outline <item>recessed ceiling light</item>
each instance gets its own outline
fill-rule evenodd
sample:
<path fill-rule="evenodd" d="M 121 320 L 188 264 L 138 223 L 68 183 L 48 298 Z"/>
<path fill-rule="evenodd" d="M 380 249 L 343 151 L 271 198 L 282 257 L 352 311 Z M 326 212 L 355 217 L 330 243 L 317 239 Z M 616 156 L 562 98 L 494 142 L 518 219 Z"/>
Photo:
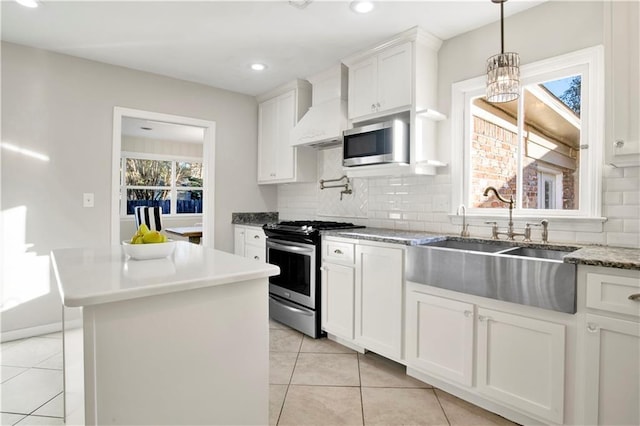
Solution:
<path fill-rule="evenodd" d="M 354 12 L 358 13 L 363 14 L 371 12 L 374 8 L 374 2 L 372 1 L 353 1 L 350 3 L 350 7 Z"/>
<path fill-rule="evenodd" d="M 16 0 L 17 3 L 23 6 L 30 8 L 34 8 L 38 7 L 38 2 L 35 0 Z"/>
<path fill-rule="evenodd" d="M 262 71 L 266 69 L 268 67 L 264 64 L 260 63 L 254 63 L 250 65 L 251 69 L 255 71 Z"/>
<path fill-rule="evenodd" d="M 154 130 L 150 127 L 146 127 L 142 126 L 144 127 L 140 127 L 140 129 L 147 131 Z"/>

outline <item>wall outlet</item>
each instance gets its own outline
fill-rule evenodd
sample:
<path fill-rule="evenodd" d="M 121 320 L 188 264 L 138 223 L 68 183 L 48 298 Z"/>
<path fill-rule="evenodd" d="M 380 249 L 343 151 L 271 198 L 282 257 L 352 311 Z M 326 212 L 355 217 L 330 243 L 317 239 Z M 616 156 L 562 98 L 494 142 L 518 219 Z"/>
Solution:
<path fill-rule="evenodd" d="M 83 207 L 94 207 L 94 193 L 83 193 Z"/>

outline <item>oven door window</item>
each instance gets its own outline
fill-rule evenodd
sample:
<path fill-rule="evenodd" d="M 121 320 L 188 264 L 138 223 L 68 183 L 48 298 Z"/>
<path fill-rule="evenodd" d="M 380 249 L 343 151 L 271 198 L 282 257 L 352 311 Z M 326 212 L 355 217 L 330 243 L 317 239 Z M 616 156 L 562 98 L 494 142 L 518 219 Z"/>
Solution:
<path fill-rule="evenodd" d="M 360 134 L 349 135 L 344 138 L 344 159 L 372 156 L 390 154 L 392 153 L 392 148 L 390 142 L 389 144 L 392 129 L 388 128 L 378 130 Z"/>
<path fill-rule="evenodd" d="M 280 275 L 269 278 L 269 282 L 280 287 L 305 296 L 310 297 L 312 284 L 311 281 L 314 274 L 311 269 L 313 257 L 305 254 L 293 253 L 273 248 L 268 248 L 268 255 L 269 263 L 276 265 L 280 268 Z"/>

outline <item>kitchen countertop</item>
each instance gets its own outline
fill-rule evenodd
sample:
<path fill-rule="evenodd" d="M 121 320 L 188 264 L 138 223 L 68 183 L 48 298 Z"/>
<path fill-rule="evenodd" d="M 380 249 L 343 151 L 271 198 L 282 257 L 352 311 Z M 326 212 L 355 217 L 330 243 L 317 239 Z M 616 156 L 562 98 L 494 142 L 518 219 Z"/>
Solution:
<path fill-rule="evenodd" d="M 640 270 L 640 249 L 603 246 L 587 246 L 581 247 L 569 244 L 543 244 L 535 241 L 526 243 L 520 241 L 508 242 L 515 246 L 524 246 L 536 248 L 552 247 L 559 250 L 572 251 L 564 257 L 564 262 L 568 263 L 636 270 Z M 411 246 L 450 239 L 491 242 L 495 240 L 479 238 L 464 238 L 443 234 L 415 231 L 386 229 L 382 228 L 363 228 L 361 229 L 321 231 L 323 236 L 330 236 L 400 244 Z M 499 240 L 503 242 L 509 241 Z"/>
<path fill-rule="evenodd" d="M 127 258 L 121 246 L 111 246 L 96 248 L 79 248 L 52 250 L 51 255 L 52 262 L 63 303 L 67 307 L 76 307 L 131 299 L 226 284 L 277 275 L 280 269 L 276 266 L 233 255 L 225 252 L 177 240 L 174 253 L 170 256 L 162 259 L 138 260 Z"/>
<path fill-rule="evenodd" d="M 238 212 L 236 213 L 232 213 L 232 224 L 235 224 L 249 226 L 255 226 L 262 227 L 264 224 L 278 222 L 279 216 L 278 212 Z"/>

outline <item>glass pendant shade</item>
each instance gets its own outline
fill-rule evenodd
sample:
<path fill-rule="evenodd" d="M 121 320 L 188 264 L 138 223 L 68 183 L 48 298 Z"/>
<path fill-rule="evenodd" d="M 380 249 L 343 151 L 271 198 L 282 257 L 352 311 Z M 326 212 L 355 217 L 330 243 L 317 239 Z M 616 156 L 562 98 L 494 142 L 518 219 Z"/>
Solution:
<path fill-rule="evenodd" d="M 487 101 L 494 103 L 508 102 L 517 99 L 519 95 L 519 79 L 520 75 L 519 66 L 520 61 L 518 53 L 508 52 L 498 54 L 491 57 L 487 61 L 487 73 L 486 96 Z"/>

